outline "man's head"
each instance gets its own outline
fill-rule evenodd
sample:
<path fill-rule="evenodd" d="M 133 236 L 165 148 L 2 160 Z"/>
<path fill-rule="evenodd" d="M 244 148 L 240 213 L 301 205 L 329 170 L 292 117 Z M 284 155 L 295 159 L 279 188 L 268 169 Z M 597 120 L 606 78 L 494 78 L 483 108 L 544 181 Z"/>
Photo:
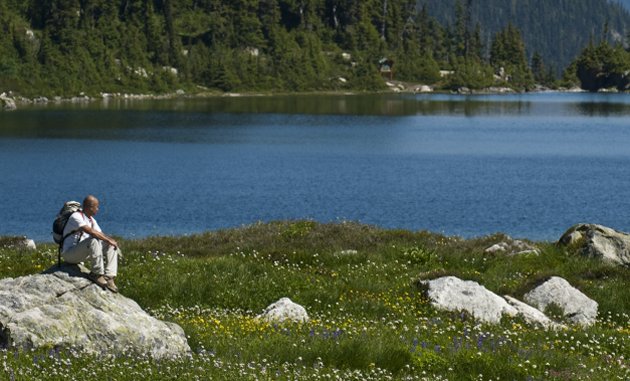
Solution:
<path fill-rule="evenodd" d="M 91 217 L 97 214 L 99 210 L 99 203 L 98 199 L 94 196 L 92 195 L 88 195 L 83 201 L 83 212 L 89 217 Z"/>

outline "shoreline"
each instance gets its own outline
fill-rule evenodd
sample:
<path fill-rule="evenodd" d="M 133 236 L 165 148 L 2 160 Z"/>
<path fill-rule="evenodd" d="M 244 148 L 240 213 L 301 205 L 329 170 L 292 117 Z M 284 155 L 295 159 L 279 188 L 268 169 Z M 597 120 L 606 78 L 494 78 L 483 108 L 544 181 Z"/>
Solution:
<path fill-rule="evenodd" d="M 503 95 L 537 93 L 583 93 L 588 91 L 578 88 L 563 88 L 553 89 L 537 85 L 533 90 L 524 90 L 520 91 L 507 87 L 491 87 L 479 90 L 464 88 L 460 88 L 456 90 L 437 89 L 432 86 L 420 84 L 396 81 L 386 81 L 387 88 L 380 91 L 356 91 L 348 90 L 338 91 L 332 90 L 328 91 L 280 92 L 220 92 L 207 89 L 197 92 L 189 92 L 179 89 L 174 92 L 158 94 L 146 93 L 142 94 L 132 93 L 109 93 L 103 92 L 96 96 L 92 96 L 82 93 L 73 97 L 67 97 L 55 96 L 51 98 L 40 96 L 30 98 L 14 94 L 10 91 L 0 93 L 0 111 L 12 111 L 24 106 L 58 104 L 86 104 L 99 101 L 120 100 L 126 101 L 145 100 L 194 99 L 233 97 L 265 97 L 311 95 L 347 96 L 366 94 L 426 94 L 473 95 Z M 604 94 L 610 91 L 599 91 Z"/>

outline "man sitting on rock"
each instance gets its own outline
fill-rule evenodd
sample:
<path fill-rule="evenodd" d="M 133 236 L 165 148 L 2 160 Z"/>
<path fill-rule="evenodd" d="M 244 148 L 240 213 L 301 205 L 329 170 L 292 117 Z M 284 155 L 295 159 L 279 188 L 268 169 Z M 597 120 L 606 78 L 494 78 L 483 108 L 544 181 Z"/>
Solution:
<path fill-rule="evenodd" d="M 67 263 L 77 264 L 84 261 L 89 260 L 91 265 L 90 279 L 102 288 L 106 288 L 115 293 L 119 291 L 114 282 L 117 273 L 118 251 L 118 243 L 112 238 L 103 233 L 94 217 L 99 212 L 99 201 L 95 196 L 89 195 L 83 200 L 83 208 L 70 216 L 62 234 L 68 237 L 63 241 L 62 256 Z"/>

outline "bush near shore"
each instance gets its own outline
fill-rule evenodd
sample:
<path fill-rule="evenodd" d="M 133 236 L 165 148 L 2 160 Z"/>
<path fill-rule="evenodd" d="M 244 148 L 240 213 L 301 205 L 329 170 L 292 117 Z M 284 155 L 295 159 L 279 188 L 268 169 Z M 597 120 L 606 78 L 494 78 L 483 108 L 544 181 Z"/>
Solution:
<path fill-rule="evenodd" d="M 537 243 L 543 254 L 513 257 L 484 253 L 484 249 L 506 238 L 501 234 L 466 240 L 432 233 L 389 230 L 351 222 L 324 224 L 308 221 L 286 221 L 260 224 L 184 237 L 154 237 L 138 240 L 121 240 L 125 255 L 117 282 L 122 294 L 133 299 L 157 317 L 183 326 L 194 354 L 189 357 L 167 361 L 121 355 L 116 356 L 79 353 L 70 348 L 54 348 L 29 351 L 10 349 L 0 350 L 0 378 L 10 380 L 141 380 L 389 380 L 624 380 L 630 378 L 630 294 L 628 269 L 587 259 L 549 243 Z M 600 304 L 598 322 L 587 329 L 575 326 L 555 331 L 531 326 L 517 318 L 504 318 L 499 325 L 484 324 L 465 313 L 438 311 L 424 298 L 416 280 L 449 275 L 479 282 L 494 292 L 521 298 L 532 286 L 553 275 L 561 276 Z M 10 238 L 0 238 L 0 277 L 5 278 L 36 273 L 56 264 L 56 246 L 43 244 L 35 252 L 15 248 Z M 274 324 L 254 319 L 265 307 L 282 297 L 288 297 L 305 307 L 311 318 L 310 322 Z"/>

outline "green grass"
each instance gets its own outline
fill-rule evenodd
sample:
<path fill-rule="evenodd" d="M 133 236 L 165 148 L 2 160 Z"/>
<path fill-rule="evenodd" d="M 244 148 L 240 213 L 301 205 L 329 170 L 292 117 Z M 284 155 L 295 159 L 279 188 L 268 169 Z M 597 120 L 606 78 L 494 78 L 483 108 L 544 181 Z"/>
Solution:
<path fill-rule="evenodd" d="M 484 249 L 506 237 L 497 235 L 467 240 L 424 232 L 386 230 L 355 223 L 320 224 L 310 221 L 289 221 L 255 225 L 185 237 L 157 237 L 121 242 L 125 255 L 117 282 L 122 294 L 132 298 L 156 317 L 182 325 L 194 353 L 190 357 L 165 362 L 129 356 L 96 356 L 75 352 L 71 349 L 23 351 L 7 350 L 0 352 L 0 379 L 31 380 L 101 379 L 106 380 L 241 380 L 333 380 L 447 380 L 624 380 L 630 378 L 629 270 L 588 259 L 549 243 L 537 243 L 543 254 L 514 257 L 484 253 Z M 428 303 L 418 280 L 451 275 L 480 282 L 494 292 L 519 297 L 552 275 L 562 276 L 600 304 L 600 315 L 596 324 L 588 328 L 572 327 L 558 331 L 548 331 L 525 324 L 520 318 L 504 318 L 499 325 L 482 324 L 466 313 L 438 311 Z M 36 273 L 56 263 L 56 246 L 43 244 L 34 252 L 16 249 L 11 238 L 1 238 L 0 243 L 0 277 L 13 277 Z M 254 318 L 269 304 L 285 296 L 304 306 L 312 319 L 308 323 L 270 324 Z"/>

